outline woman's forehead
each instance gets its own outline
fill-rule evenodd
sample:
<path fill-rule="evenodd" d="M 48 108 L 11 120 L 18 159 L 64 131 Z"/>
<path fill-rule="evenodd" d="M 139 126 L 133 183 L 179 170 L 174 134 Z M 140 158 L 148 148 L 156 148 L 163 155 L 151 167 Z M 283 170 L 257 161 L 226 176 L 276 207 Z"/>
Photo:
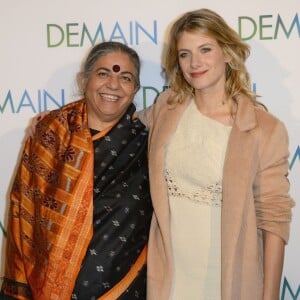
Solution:
<path fill-rule="evenodd" d="M 104 67 L 102 68 L 107 68 L 115 72 L 125 71 L 136 72 L 136 70 L 135 66 L 130 58 L 126 53 L 120 52 L 112 52 L 99 57 L 96 61 L 94 65 L 95 68 L 99 68 Z"/>

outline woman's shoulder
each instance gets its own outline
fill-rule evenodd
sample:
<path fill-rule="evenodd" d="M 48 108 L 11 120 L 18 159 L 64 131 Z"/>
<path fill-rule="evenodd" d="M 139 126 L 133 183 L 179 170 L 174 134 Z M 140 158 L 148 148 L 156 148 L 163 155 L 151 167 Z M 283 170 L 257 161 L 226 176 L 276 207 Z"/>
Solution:
<path fill-rule="evenodd" d="M 174 92 L 169 88 L 168 89 L 160 93 L 154 101 L 153 104 L 142 110 L 137 112 L 136 115 L 142 122 L 144 124 L 149 128 L 151 128 L 153 124 L 159 115 L 164 114 L 168 109 L 170 105 L 168 103 L 168 99 L 169 101 L 170 97 L 174 96 Z"/>
<path fill-rule="evenodd" d="M 175 96 L 175 92 L 170 88 L 167 89 L 160 93 L 155 101 L 155 104 L 162 105 L 167 104 L 170 99 Z"/>
<path fill-rule="evenodd" d="M 260 105 L 257 105 L 254 107 L 258 122 L 261 124 L 266 126 L 267 125 L 273 126 L 280 123 L 283 123 L 281 119 L 270 111 L 265 109 L 265 108 Z"/>
<path fill-rule="evenodd" d="M 83 110 L 85 105 L 85 101 L 82 99 L 80 100 L 74 101 L 66 104 L 57 109 L 49 111 L 43 116 L 43 120 L 47 121 L 52 120 L 53 120 L 56 118 L 60 118 L 64 116 L 66 117 L 70 115 L 74 115 L 81 114 Z"/>
<path fill-rule="evenodd" d="M 244 128 L 253 129 L 253 133 L 255 132 L 261 136 L 261 135 L 267 138 L 272 134 L 278 132 L 282 133 L 286 132 L 285 124 L 274 114 L 262 104 L 259 102 L 255 102 L 248 97 L 243 95 L 239 95 L 238 100 L 238 106 L 241 106 L 238 110 L 238 124 Z"/>
<path fill-rule="evenodd" d="M 76 100 L 78 101 L 71 102 L 57 109 L 48 112 L 44 114 L 40 121 L 37 122 L 36 126 L 36 130 L 46 131 L 51 128 L 53 130 L 58 127 L 62 126 L 68 128 L 71 126 L 75 126 L 75 123 L 83 123 L 83 118 L 85 107 L 85 100 Z"/>
<path fill-rule="evenodd" d="M 258 123 L 258 126 L 262 126 L 264 127 L 268 125 L 273 126 L 278 123 L 281 123 L 281 120 L 266 107 L 263 103 L 258 101 L 254 101 L 249 97 L 245 95 L 239 95 L 237 99 L 238 99 L 239 106 L 241 103 L 241 115 L 244 116 L 253 116 L 255 120 L 256 118 L 256 123 Z"/>
<path fill-rule="evenodd" d="M 73 114 L 77 112 L 75 111 L 81 112 L 83 109 L 86 103 L 84 99 L 80 99 L 80 100 L 73 101 L 64 105 L 59 108 L 55 110 L 50 111 L 50 113 L 56 116 L 58 115 L 67 114 Z"/>
<path fill-rule="evenodd" d="M 281 137 L 282 143 L 283 141 L 288 139 L 288 134 L 286 126 L 284 122 L 278 117 L 271 112 L 264 109 L 258 108 L 260 107 L 255 107 L 256 116 L 257 118 L 257 122 L 259 130 L 266 140 L 270 140 L 271 136 L 276 136 Z"/>

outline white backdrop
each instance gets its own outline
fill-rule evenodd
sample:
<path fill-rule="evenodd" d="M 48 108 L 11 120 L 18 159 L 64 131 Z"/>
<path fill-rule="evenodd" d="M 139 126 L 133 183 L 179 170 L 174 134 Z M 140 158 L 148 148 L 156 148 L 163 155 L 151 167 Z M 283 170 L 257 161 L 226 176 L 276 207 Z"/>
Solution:
<path fill-rule="evenodd" d="M 0 62 L 0 224 L 0 277 L 3 273 L 6 215 L 8 194 L 29 119 L 39 111 L 56 108 L 65 103 L 78 99 L 75 77 L 83 58 L 92 45 L 103 40 L 115 40 L 123 42 L 136 49 L 142 59 L 141 89 L 136 98 L 138 109 L 151 104 L 156 96 L 163 88 L 164 82 L 160 74 L 160 66 L 161 52 L 168 24 L 185 11 L 203 7 L 210 8 L 221 14 L 228 22 L 251 46 L 252 52 L 247 64 L 257 93 L 262 96 L 261 101 L 267 105 L 270 111 L 284 121 L 288 129 L 290 138 L 290 171 L 291 193 L 296 202 L 300 195 L 299 187 L 300 155 L 300 87 L 299 80 L 300 58 L 300 3 L 294 0 L 248 1 L 242 4 L 239 0 L 212 0 L 194 1 L 156 0 L 98 1 L 94 0 L 84 1 L 65 0 L 35 1 L 0 0 L 0 35 L 1 39 Z M 300 265 L 298 257 L 300 252 L 299 217 L 300 208 L 296 205 L 293 211 L 293 217 L 290 242 L 287 246 L 282 284 L 281 299 L 300 299 Z"/>

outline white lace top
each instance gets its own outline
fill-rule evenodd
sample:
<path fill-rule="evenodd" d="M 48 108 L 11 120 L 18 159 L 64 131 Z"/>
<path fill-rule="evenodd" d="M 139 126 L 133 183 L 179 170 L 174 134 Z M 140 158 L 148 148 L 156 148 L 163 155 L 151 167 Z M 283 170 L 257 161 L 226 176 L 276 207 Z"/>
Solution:
<path fill-rule="evenodd" d="M 169 200 L 171 216 L 171 233 L 174 258 L 174 274 L 171 297 L 172 300 L 216 300 L 221 299 L 221 231 L 222 177 L 224 159 L 231 127 L 222 124 L 201 114 L 192 100 L 180 120 L 177 128 L 168 145 L 166 151 L 165 177 L 168 185 Z"/>

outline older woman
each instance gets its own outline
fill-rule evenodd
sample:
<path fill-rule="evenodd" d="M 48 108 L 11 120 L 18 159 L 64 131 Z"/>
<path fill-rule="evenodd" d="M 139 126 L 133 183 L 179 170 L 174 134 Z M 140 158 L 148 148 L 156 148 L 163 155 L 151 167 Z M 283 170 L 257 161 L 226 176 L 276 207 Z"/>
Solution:
<path fill-rule="evenodd" d="M 27 140 L 11 193 L 7 241 L 6 263 L 4 281 L 2 287 L 3 296 L 18 299 L 96 299 L 102 296 L 106 299 L 145 299 L 146 287 L 146 269 L 145 265 L 146 247 L 152 209 L 149 191 L 147 159 L 146 155 L 148 135 L 144 125 L 138 120 L 133 118 L 135 107 L 132 102 L 135 94 L 139 88 L 140 61 L 136 52 L 125 45 L 115 42 L 105 42 L 95 46 L 88 55 L 81 76 L 84 98 L 49 113 L 38 123 L 33 137 Z"/>

